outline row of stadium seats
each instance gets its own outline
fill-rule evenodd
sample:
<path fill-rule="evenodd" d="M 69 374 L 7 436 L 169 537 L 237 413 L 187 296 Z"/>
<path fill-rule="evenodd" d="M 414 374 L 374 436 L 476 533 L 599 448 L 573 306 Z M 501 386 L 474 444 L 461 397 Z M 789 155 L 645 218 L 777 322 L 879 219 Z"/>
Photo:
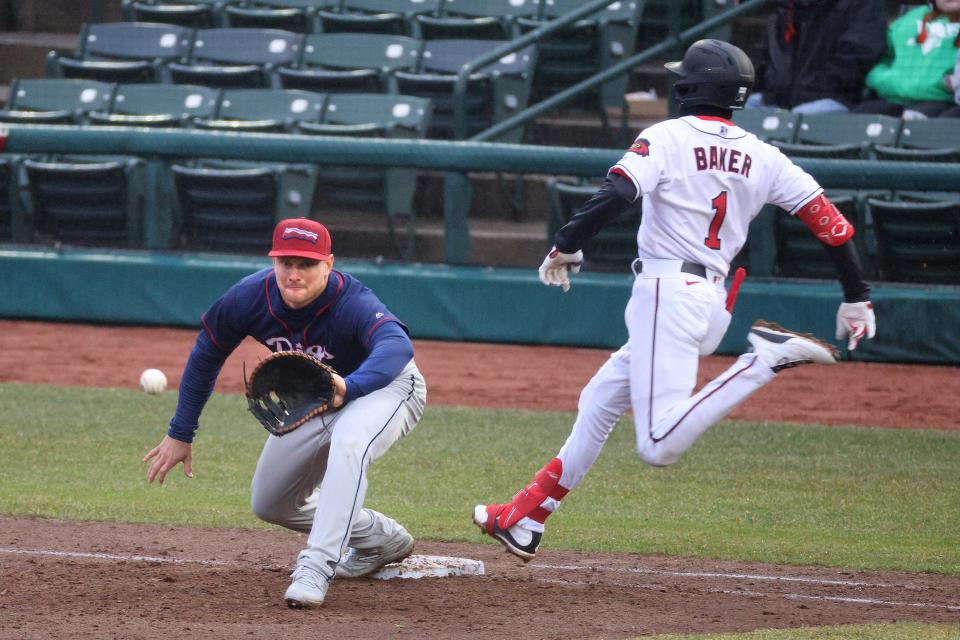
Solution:
<path fill-rule="evenodd" d="M 227 27 L 253 27 L 280 29 L 304 33 L 361 32 L 428 37 L 439 37 L 508 39 L 581 7 L 583 0 L 232 0 L 228 2 L 209 0 L 125 0 L 122 5 L 125 18 L 129 21 L 161 22 L 196 28 Z M 643 11 L 644 0 L 617 1 L 579 23 L 576 28 L 583 34 L 589 29 L 602 29 L 612 23 L 638 23 Z"/>
<path fill-rule="evenodd" d="M 917 120 L 904 120 L 888 116 L 868 114 L 833 113 L 805 115 L 777 109 L 747 109 L 734 113 L 735 123 L 792 156 L 835 158 L 848 158 L 960 162 L 960 120 L 952 118 Z"/>
<path fill-rule="evenodd" d="M 6 109 L 0 111 L 0 122 L 96 124 L 150 126 L 190 126 L 236 130 L 392 136 L 391 131 L 411 137 L 449 138 L 454 136 L 453 106 L 450 94 L 435 94 L 427 98 L 401 94 L 321 93 L 292 89 L 216 89 L 202 86 L 153 83 L 116 85 L 88 80 L 66 79 L 29 79 L 14 81 Z M 735 113 L 734 122 L 794 156 L 960 162 L 960 127 L 955 119 L 904 120 L 878 115 L 838 113 L 800 116 L 787 110 L 745 110 Z M 489 111 L 487 103 L 472 94 L 468 96 L 467 131 L 475 132 L 510 115 L 505 109 Z M 343 130 L 328 125 L 366 126 Z"/>
<path fill-rule="evenodd" d="M 167 81 L 222 87 L 266 87 L 309 88 L 314 90 L 391 91 L 409 92 L 409 87 L 438 82 L 436 75 L 455 75 L 462 65 L 509 41 L 509 38 L 489 39 L 464 31 L 455 39 L 453 31 L 414 38 L 397 34 L 320 33 L 306 35 L 290 31 L 252 27 L 194 29 L 158 22 L 85 24 L 73 52 L 51 52 L 48 61 L 48 77 L 86 78 L 112 82 L 146 82 Z M 635 44 L 636 26 L 623 25 L 623 30 L 605 26 L 605 31 L 574 38 L 567 30 L 539 41 L 535 45 L 507 55 L 477 73 L 496 82 L 502 77 L 522 77 L 522 83 L 511 91 L 543 98 L 596 74 L 631 54 Z M 612 80 L 583 100 L 606 106 L 622 106 L 627 80 L 625 76 Z"/>
<path fill-rule="evenodd" d="M 30 157 L 0 159 L 0 241 L 117 247 L 140 247 L 152 243 L 160 222 L 143 216 L 150 189 L 165 191 L 151 197 L 173 208 L 157 217 L 167 219 L 162 248 L 260 254 L 277 218 L 310 213 L 313 189 L 333 197 L 354 197 L 341 186 L 366 181 L 367 192 L 383 194 L 395 186 L 413 193 L 416 171 L 408 170 L 392 182 L 382 174 L 351 168 L 197 159 L 167 164 L 158 184 L 150 185 L 145 178 L 145 160 L 133 157 Z M 856 238 L 869 278 L 891 282 L 956 284 L 960 266 L 960 194 L 950 193 L 830 190 L 830 198 L 858 228 Z M 796 278 L 834 279 L 835 273 L 820 244 L 802 223 L 771 207 L 754 221 L 750 244 L 741 251 L 733 266 L 746 266 L 752 274 Z M 639 205 L 605 228 L 583 248 L 590 269 L 621 271 L 635 254 L 635 233 L 643 215 Z M 553 179 L 548 182 L 550 214 L 544 240 L 596 191 L 596 185 Z M 408 225 L 405 239 L 394 237 L 399 255 L 412 258 L 413 227 Z"/>
<path fill-rule="evenodd" d="M 310 215 L 315 191 L 334 204 L 348 204 L 350 208 L 377 206 L 378 201 L 412 200 L 416 172 L 400 169 L 358 171 L 354 168 L 188 158 L 165 166 L 158 184 L 150 184 L 145 176 L 145 160 L 134 157 L 105 157 L 34 156 L 0 159 L 0 241 L 136 248 L 159 244 L 158 248 L 255 253 L 261 252 L 277 219 Z M 388 226 L 399 256 L 412 258 L 413 218 L 388 218 Z M 161 191 L 153 199 L 170 207 L 154 214 L 162 220 L 147 220 L 144 214 L 150 188 Z M 405 236 L 394 226 L 406 223 Z"/>
<path fill-rule="evenodd" d="M 891 282 L 957 284 L 960 276 L 960 192 L 895 192 L 879 190 L 827 190 L 830 198 L 859 231 L 855 236 L 868 278 Z M 768 206 L 753 222 L 749 242 L 736 257 L 732 267 L 745 266 L 750 273 L 789 278 L 836 279 L 836 273 L 821 244 L 803 223 L 773 206 Z M 642 218 L 642 208 L 638 205 L 607 226 L 583 247 L 585 262 L 594 270 L 621 270 L 636 256 L 636 230 Z M 549 203 L 548 237 L 569 220 L 575 210 L 596 192 L 597 183 L 552 179 L 547 184 Z"/>
<path fill-rule="evenodd" d="M 453 99 L 449 94 L 424 97 L 396 94 L 356 93 L 324 93 L 292 89 L 218 89 L 195 85 L 176 85 L 157 83 L 116 85 L 97 81 L 73 79 L 25 79 L 12 82 L 7 104 L 0 112 L 0 122 L 36 124 L 59 124 L 173 127 L 196 127 L 245 131 L 398 137 L 454 138 L 457 131 Z M 493 108 L 474 94 L 467 94 L 464 126 L 468 132 L 480 131 L 509 114 Z"/>
<path fill-rule="evenodd" d="M 537 47 L 530 46 L 507 55 L 471 75 L 461 96 L 457 89 L 457 74 L 463 65 L 495 49 L 502 41 L 474 40 L 421 41 L 399 36 L 343 34 L 324 34 L 309 36 L 262 29 L 215 29 L 197 32 L 192 45 L 187 45 L 187 33 L 170 32 L 166 25 L 109 23 L 89 26 L 80 39 L 88 44 L 73 56 L 51 53 L 47 76 L 121 83 L 166 82 L 221 88 L 291 88 L 325 92 L 388 92 L 434 99 L 438 133 L 430 137 L 463 137 L 482 130 L 524 108 L 530 99 L 537 56 Z M 466 121 L 457 126 L 452 120 L 456 101 L 463 101 Z M 120 33 L 129 28 L 134 33 Z"/>
<path fill-rule="evenodd" d="M 151 160 L 160 166 L 148 178 L 147 159 L 130 156 L 8 155 L 0 160 L 0 242 L 69 244 L 104 247 L 166 248 L 247 253 L 261 251 L 277 219 L 312 215 L 321 199 L 321 207 L 339 207 L 346 210 L 375 209 L 386 212 L 388 233 L 399 257 L 413 259 L 415 170 L 402 168 L 370 169 L 297 163 L 257 162 L 187 157 L 170 163 Z"/>
<path fill-rule="evenodd" d="M 115 85 L 93 81 L 39 79 L 13 81 L 8 107 L 0 112 L 0 121 L 36 124 L 87 124 L 116 126 L 185 127 L 254 132 L 274 132 L 393 137 L 425 137 L 431 124 L 432 103 L 429 99 L 395 94 L 340 93 L 329 94 L 298 90 L 264 89 L 223 90 L 191 85 L 142 84 Z"/>

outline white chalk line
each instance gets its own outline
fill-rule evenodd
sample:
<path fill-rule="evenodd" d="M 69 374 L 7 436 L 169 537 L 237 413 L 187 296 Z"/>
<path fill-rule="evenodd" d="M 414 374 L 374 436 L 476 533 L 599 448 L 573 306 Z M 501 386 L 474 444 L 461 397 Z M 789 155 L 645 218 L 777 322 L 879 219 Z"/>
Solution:
<path fill-rule="evenodd" d="M 827 601 L 851 604 L 865 604 L 921 608 L 955 610 L 960 611 L 960 605 L 951 605 L 917 602 L 887 601 L 876 599 L 835 596 L 828 596 L 788 593 L 772 593 L 743 590 L 705 589 L 704 592 L 738 596 L 770 598 L 780 598 L 794 600 L 808 600 Z M 535 578 L 536 582 L 565 585 L 583 585 L 588 586 L 596 584 L 596 582 L 542 578 Z M 626 588 L 656 590 L 662 589 L 662 585 L 648 584 L 628 585 Z"/>
<path fill-rule="evenodd" d="M 794 600 L 808 600 L 827 601 L 848 603 L 927 608 L 935 608 L 951 610 L 960 610 L 960 605 L 956 605 L 895 601 L 886 601 L 877 599 L 801 594 L 790 593 L 780 594 L 741 590 L 729 590 L 711 589 L 706 592 L 758 597 L 781 597 Z"/>
<path fill-rule="evenodd" d="M 598 567 L 590 566 L 531 564 L 531 567 L 555 570 L 570 571 L 582 570 L 587 571 L 600 571 L 662 575 L 680 577 L 748 579 L 762 581 L 778 581 L 840 586 L 858 586 L 909 589 L 917 589 L 908 585 L 900 585 L 885 583 L 876 583 L 842 580 L 835 580 L 793 576 L 777 576 L 758 574 L 750 574 L 719 572 L 687 572 L 663 570 L 639 567 L 633 568 Z"/>
<path fill-rule="evenodd" d="M 862 586 L 907 588 L 906 585 L 818 579 L 814 578 L 752 574 L 706 572 L 685 572 L 638 568 L 589 567 L 570 565 L 550 565 L 537 563 L 529 567 L 556 570 L 597 570 L 611 572 L 666 575 L 680 577 L 710 577 L 775 581 L 789 581 L 836 586 Z M 136 562 L 145 562 L 180 565 L 195 564 L 210 566 L 236 566 L 244 563 L 237 561 L 211 560 L 190 560 L 157 556 L 112 554 L 99 552 L 79 552 L 37 549 L 23 549 L 0 547 L 0 553 L 26 555 Z M 740 590 L 706 590 L 725 594 L 758 597 L 781 597 L 789 599 L 805 599 L 836 602 L 960 610 L 960 605 L 942 605 L 931 603 L 890 601 L 862 598 L 797 594 L 773 594 L 761 592 Z M 538 582 L 588 585 L 592 582 L 537 578 Z M 659 585 L 637 585 L 638 588 L 659 588 Z"/>
<path fill-rule="evenodd" d="M 146 562 L 181 565 L 192 564 L 226 566 L 231 566 L 240 564 L 239 562 L 233 561 L 207 560 L 189 560 L 155 556 L 133 555 L 124 555 L 95 552 L 78 552 L 36 549 L 21 549 L 0 547 L 0 553 L 75 558 L 138 562 Z"/>

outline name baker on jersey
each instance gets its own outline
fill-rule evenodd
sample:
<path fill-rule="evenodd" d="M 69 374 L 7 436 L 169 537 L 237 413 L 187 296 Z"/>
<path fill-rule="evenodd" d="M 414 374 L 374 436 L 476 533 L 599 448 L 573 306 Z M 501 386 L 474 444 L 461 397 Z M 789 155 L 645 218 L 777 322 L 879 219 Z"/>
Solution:
<path fill-rule="evenodd" d="M 738 150 L 714 146 L 710 146 L 708 151 L 702 147 L 693 147 L 697 170 L 716 170 L 742 174 L 745 177 L 749 177 L 752 161 L 751 156 Z"/>
<path fill-rule="evenodd" d="M 322 361 L 334 359 L 334 355 L 326 351 L 325 347 L 321 345 L 309 345 L 305 349 L 301 343 L 292 343 L 288 338 L 282 337 L 273 337 L 266 340 L 265 344 L 276 352 L 291 351 L 301 351 Z"/>

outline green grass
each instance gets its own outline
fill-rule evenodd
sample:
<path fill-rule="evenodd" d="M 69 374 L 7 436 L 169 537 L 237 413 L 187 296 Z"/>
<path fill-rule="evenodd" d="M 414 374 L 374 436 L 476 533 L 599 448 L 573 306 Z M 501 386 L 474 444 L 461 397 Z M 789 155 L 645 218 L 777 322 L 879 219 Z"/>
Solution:
<path fill-rule="evenodd" d="M 772 630 L 768 629 L 745 633 L 710 635 L 661 635 L 655 636 L 649 640 L 918 640 L 960 640 L 960 626 L 952 625 L 934 625 L 911 623 L 899 623 L 895 624 L 849 625 L 808 628 Z"/>
<path fill-rule="evenodd" d="M 634 453 L 632 424 L 625 421 L 618 426 L 590 474 L 550 521 L 545 543 L 553 548 L 671 554 L 766 562 L 960 574 L 960 432 L 847 428 L 726 422 L 709 431 L 677 464 L 661 470 L 644 465 Z M 185 479 L 179 466 L 162 487 L 146 485 L 142 456 L 161 439 L 177 399 L 174 391 L 155 396 L 119 389 L 66 389 L 37 385 L 3 384 L 0 389 L 5 425 L 0 434 L 0 512 L 80 519 L 222 526 L 265 527 L 249 510 L 249 482 L 266 433 L 247 412 L 243 397 L 215 395 L 206 410 L 194 449 L 194 480 Z M 421 424 L 373 466 L 367 504 L 402 520 L 417 537 L 442 540 L 482 541 L 468 517 L 474 503 L 507 500 L 563 445 L 573 417 L 569 414 L 430 406 Z"/>

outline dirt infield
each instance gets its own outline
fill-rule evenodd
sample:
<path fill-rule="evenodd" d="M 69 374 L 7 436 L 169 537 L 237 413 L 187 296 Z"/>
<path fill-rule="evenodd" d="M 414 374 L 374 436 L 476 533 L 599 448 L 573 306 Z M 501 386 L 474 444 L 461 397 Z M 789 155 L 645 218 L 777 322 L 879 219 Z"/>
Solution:
<path fill-rule="evenodd" d="M 280 531 L 186 528 L 0 517 L 0 640 L 31 638 L 118 638 L 125 639 L 348 638 L 623 638 L 656 633 L 712 633 L 763 628 L 905 620 L 960 623 L 960 576 L 850 571 L 621 554 L 574 553 L 546 548 L 526 566 L 493 545 L 419 541 L 418 554 L 466 556 L 484 561 L 487 576 L 420 580 L 336 580 L 319 611 L 291 611 L 281 603 L 292 560 L 303 544 L 303 535 Z M 956 368 L 844 363 L 838 366 L 793 369 L 750 399 L 733 418 L 910 428 L 957 428 L 956 398 L 960 396 L 960 371 Z M 135 387 L 142 368 L 161 368 L 175 386 L 196 332 L 150 328 L 118 328 L 0 321 L 0 382 Z M 417 360 L 428 381 L 429 403 L 573 411 L 580 388 L 607 355 L 606 351 L 417 341 Z M 227 364 L 217 390 L 236 393 L 241 387 L 241 359 L 250 364 L 266 353 L 259 345 L 245 343 Z M 731 357 L 704 360 L 702 381 L 730 365 Z"/>
<path fill-rule="evenodd" d="M 731 415 L 731 419 L 905 428 L 960 429 L 956 403 L 960 395 L 960 368 L 846 362 L 834 367 L 815 366 L 792 369 L 757 393 Z M 197 332 L 193 330 L 132 327 L 105 327 L 32 322 L 0 321 L 0 382 L 18 381 L 73 386 L 103 386 L 136 388 L 141 371 L 146 368 L 162 369 L 175 389 Z M 415 341 L 417 362 L 428 383 L 428 404 L 575 411 L 580 390 L 610 353 L 606 350 L 423 341 Z M 240 392 L 242 388 L 242 362 L 254 363 L 268 352 L 265 348 L 249 339 L 228 359 L 216 387 L 219 392 Z M 702 360 L 699 383 L 711 379 L 731 364 L 734 358 L 714 356 Z"/>

